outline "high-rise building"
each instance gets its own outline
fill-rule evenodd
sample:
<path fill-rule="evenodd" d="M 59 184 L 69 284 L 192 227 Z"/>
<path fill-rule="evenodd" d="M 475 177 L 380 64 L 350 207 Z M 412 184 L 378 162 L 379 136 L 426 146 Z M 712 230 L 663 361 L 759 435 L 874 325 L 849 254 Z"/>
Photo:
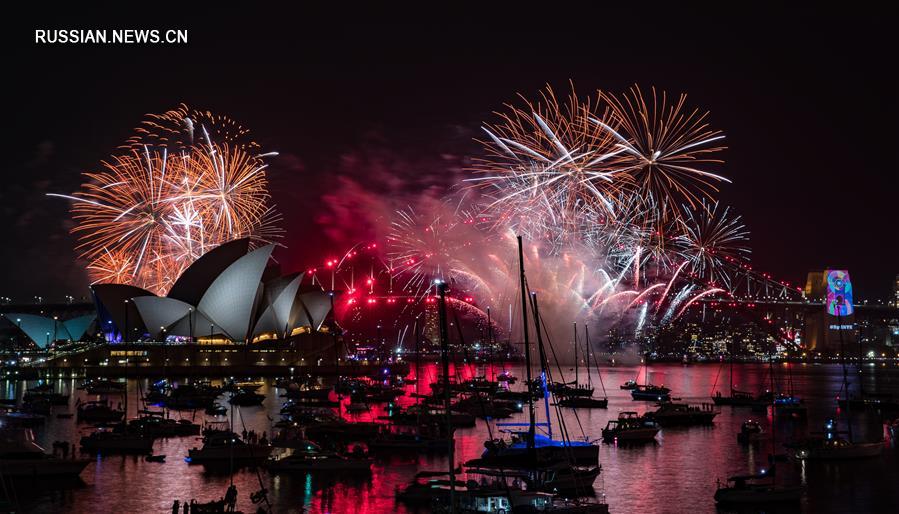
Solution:
<path fill-rule="evenodd" d="M 809 271 L 805 292 L 810 301 L 823 303 L 821 311 L 807 314 L 805 320 L 805 342 L 809 349 L 834 353 L 840 352 L 841 346 L 854 345 L 857 341 L 857 330 L 854 310 L 852 285 L 848 271 L 840 269 L 829 269 L 822 271 Z"/>

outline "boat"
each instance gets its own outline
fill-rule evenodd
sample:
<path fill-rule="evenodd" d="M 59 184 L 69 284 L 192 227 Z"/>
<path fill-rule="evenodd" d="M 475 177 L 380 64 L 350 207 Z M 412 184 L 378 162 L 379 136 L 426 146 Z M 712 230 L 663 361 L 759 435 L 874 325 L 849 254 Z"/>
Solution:
<path fill-rule="evenodd" d="M 370 451 L 378 452 L 394 450 L 439 451 L 448 451 L 453 439 L 445 436 L 446 430 L 436 423 L 429 425 L 382 425 L 380 433 L 366 443 Z"/>
<path fill-rule="evenodd" d="M 562 398 L 557 402 L 559 406 L 573 408 L 607 408 L 608 404 L 608 398 L 598 398 L 578 396 Z"/>
<path fill-rule="evenodd" d="M 23 396 L 23 402 L 30 403 L 37 401 L 44 401 L 53 406 L 61 406 L 68 405 L 69 399 L 69 395 L 67 395 L 50 391 L 34 392 L 28 391 Z"/>
<path fill-rule="evenodd" d="M 90 434 L 82 437 L 80 441 L 80 445 L 83 451 L 90 453 L 152 453 L 154 439 L 144 434 L 125 430 L 120 426 L 114 429 L 108 428 L 101 428 Z"/>
<path fill-rule="evenodd" d="M 588 329 L 585 325 L 585 340 L 586 370 L 588 381 L 586 388 L 590 390 L 590 395 L 579 394 L 566 396 L 564 393 L 555 393 L 562 397 L 557 403 L 559 406 L 572 408 L 607 408 L 608 404 L 608 399 L 605 393 L 605 389 L 599 369 L 598 362 L 596 362 L 596 368 L 603 391 L 603 398 L 596 398 L 592 396 L 593 388 L 592 381 L 592 377 L 590 373 L 590 359 L 591 355 Z M 577 381 L 577 349 L 578 343 L 575 323 L 575 357 L 576 361 L 575 366 L 575 384 Z M 581 388 L 578 384 L 575 388 Z"/>
<path fill-rule="evenodd" d="M 540 462 L 545 462 L 561 460 L 571 461 L 574 465 L 585 465 L 589 466 L 598 464 L 599 456 L 599 446 L 589 441 L 567 440 L 557 440 L 535 432 L 534 437 L 534 448 L 536 459 Z M 511 439 L 507 441 L 503 439 L 493 439 L 484 443 L 485 449 L 480 459 L 481 463 L 490 464 L 518 464 L 527 459 L 528 455 L 527 440 L 528 432 L 516 431 L 511 433 Z"/>
<path fill-rule="evenodd" d="M 644 401 L 648 401 L 665 402 L 670 400 L 670 389 L 663 386 L 656 386 L 651 384 L 649 385 L 638 385 L 631 390 L 631 395 L 633 400 Z"/>
<path fill-rule="evenodd" d="M 173 410 L 190 410 L 205 409 L 215 404 L 215 401 L 222 393 L 221 389 L 203 382 L 199 382 L 191 384 L 183 384 L 173 388 L 165 399 L 161 404 L 167 408 Z"/>
<path fill-rule="evenodd" d="M 712 408 L 713 406 L 709 404 L 703 404 L 695 406 L 682 403 L 664 402 L 659 404 L 658 410 L 647 412 L 644 416 L 647 420 L 654 421 L 663 427 L 676 426 L 710 425 L 719 413 Z"/>
<path fill-rule="evenodd" d="M 35 443 L 33 434 L 30 429 L 5 427 L 0 432 L 0 475 L 5 478 L 24 479 L 77 478 L 84 469 L 93 460 L 89 459 L 79 459 L 59 458 L 49 455 L 39 446 Z"/>
<path fill-rule="evenodd" d="M 265 395 L 251 391 L 243 390 L 239 390 L 229 398 L 229 404 L 241 406 L 257 406 L 262 404 L 265 399 Z"/>
<path fill-rule="evenodd" d="M 481 418 L 506 418 L 517 412 L 522 412 L 522 405 L 519 401 L 499 399 L 485 393 L 475 393 L 454 403 L 450 407 L 451 411 L 457 411 L 466 413 Z"/>
<path fill-rule="evenodd" d="M 734 357 L 736 353 L 736 341 L 734 338 L 732 345 L 729 361 L 730 365 L 729 374 L 729 396 L 721 395 L 721 391 L 717 391 L 712 396 L 712 400 L 715 405 L 725 405 L 743 407 L 751 407 L 755 399 L 751 393 L 737 390 L 734 386 L 733 373 Z"/>
<path fill-rule="evenodd" d="M 7 411 L 0 413 L 0 423 L 5 426 L 25 428 L 33 428 L 41 426 L 45 423 L 46 418 L 43 415 L 32 413 L 13 410 L 7 410 Z"/>
<path fill-rule="evenodd" d="M 213 403 L 212 405 L 205 408 L 204 412 L 208 415 L 215 416 L 219 416 L 227 414 L 227 408 L 217 403 Z"/>
<path fill-rule="evenodd" d="M 614 442 L 623 443 L 644 443 L 654 441 L 661 428 L 659 424 L 653 421 L 646 419 L 635 412 L 630 411 L 620 412 L 617 420 L 609 420 L 606 426 L 602 431 L 602 437 L 605 442 L 610 443 Z"/>
<path fill-rule="evenodd" d="M 740 432 L 738 432 L 737 437 L 738 442 L 742 444 L 747 444 L 764 440 L 766 439 L 766 434 L 759 422 L 752 420 L 748 420 L 742 423 Z"/>
<path fill-rule="evenodd" d="M 799 503 L 802 493 L 802 488 L 798 486 L 779 486 L 774 483 L 772 476 L 770 482 L 758 482 L 769 477 L 763 472 L 759 474 L 734 476 L 728 478 L 727 483 L 732 485 L 719 486 L 714 496 L 716 502 L 725 506 L 751 506 L 773 504 L 780 504 Z"/>
<path fill-rule="evenodd" d="M 128 421 L 128 429 L 133 431 L 142 433 L 151 437 L 171 437 L 199 435 L 201 430 L 200 425 L 193 423 L 188 420 L 184 419 L 177 420 L 155 415 L 146 415 Z"/>
<path fill-rule="evenodd" d="M 715 405 L 726 405 L 742 407 L 751 407 L 755 401 L 755 400 L 752 394 L 747 392 L 731 389 L 729 397 L 722 395 L 720 391 L 716 392 L 711 398 Z"/>
<path fill-rule="evenodd" d="M 112 408 L 107 400 L 100 400 L 98 401 L 91 401 L 77 404 L 77 418 L 78 422 L 97 423 L 118 422 L 124 417 L 124 411 Z"/>
<path fill-rule="evenodd" d="M 422 405 L 413 405 L 406 409 L 393 412 L 388 416 L 383 416 L 378 418 L 390 421 L 395 424 L 413 424 L 446 423 L 446 411 L 442 406 L 430 405 Z M 449 423 L 454 427 L 474 427 L 476 423 L 476 417 L 470 413 L 451 410 Z"/>
<path fill-rule="evenodd" d="M 511 371 L 505 370 L 496 375 L 496 380 L 499 382 L 505 382 L 510 385 L 514 384 L 518 379 L 513 375 Z"/>
<path fill-rule="evenodd" d="M 843 438 L 837 430 L 833 419 L 828 419 L 825 423 L 823 435 L 813 435 L 785 446 L 792 449 L 792 457 L 798 460 L 818 461 L 847 460 L 877 457 L 883 452 L 883 442 L 856 442 L 849 438 Z"/>
<path fill-rule="evenodd" d="M 639 386 L 636 380 L 631 379 L 620 385 L 620 389 L 625 390 L 630 390 L 635 389 Z"/>
<path fill-rule="evenodd" d="M 159 463 L 165 462 L 166 455 L 162 454 L 164 455 L 147 455 L 144 460 L 148 462 L 161 462 Z"/>
<path fill-rule="evenodd" d="M 125 392 L 126 386 L 126 382 L 119 382 L 103 379 L 96 379 L 85 382 L 80 388 L 86 390 L 88 394 L 94 395 L 111 394 L 120 394 Z"/>
<path fill-rule="evenodd" d="M 447 501 L 449 497 L 449 473 L 445 471 L 419 471 L 413 478 L 411 482 L 401 489 L 397 487 L 395 491 L 395 496 L 398 501 L 411 505 L 430 506 L 436 501 Z M 464 481 L 456 479 L 452 482 L 456 489 L 466 487 L 472 481 Z M 455 472 L 461 474 L 461 468 Z"/>
<path fill-rule="evenodd" d="M 775 397 L 773 402 L 774 408 L 779 415 L 786 415 L 794 417 L 803 418 L 807 416 L 807 410 L 803 400 L 791 394 L 780 394 Z"/>
<path fill-rule="evenodd" d="M 248 380 L 244 381 L 235 381 L 231 380 L 221 387 L 221 391 L 231 392 L 244 391 L 255 392 L 266 384 L 263 380 L 252 381 Z"/>
<path fill-rule="evenodd" d="M 560 493 L 577 496 L 591 496 L 594 492 L 593 484 L 601 472 L 601 466 L 575 466 L 563 461 L 559 461 L 542 465 L 530 465 L 510 467 L 504 465 L 494 466 L 488 465 L 478 460 L 466 462 L 466 466 L 471 466 L 467 473 L 475 473 L 487 476 L 499 476 L 519 479 L 527 484 L 529 490 Z"/>
<path fill-rule="evenodd" d="M 290 399 L 328 399 L 332 389 L 324 388 L 302 388 L 294 383 L 288 386 L 286 391 L 283 396 Z M 352 391 L 347 391 L 345 392 L 349 393 Z"/>
<path fill-rule="evenodd" d="M 354 455 L 346 456 L 331 452 L 323 452 L 318 449 L 304 450 L 287 451 L 281 455 L 274 456 L 266 462 L 266 467 L 270 472 L 283 473 L 297 472 L 302 473 L 327 472 L 349 473 L 370 472 L 373 460 L 364 455 Z"/>
<path fill-rule="evenodd" d="M 370 406 L 366 403 L 360 402 L 351 402 L 346 407 L 346 413 L 357 413 L 366 412 L 370 410 Z"/>
<path fill-rule="evenodd" d="M 853 396 L 848 399 L 848 405 L 853 409 L 869 409 L 882 412 L 895 412 L 899 411 L 899 400 L 894 395 L 887 393 L 872 393 L 862 392 L 861 396 Z M 844 410 L 847 406 L 847 398 L 838 398 L 838 406 Z"/>
<path fill-rule="evenodd" d="M 217 433 L 204 437 L 202 448 L 193 448 L 188 451 L 188 462 L 208 464 L 223 463 L 234 461 L 242 463 L 261 463 L 269 457 L 272 451 L 272 446 L 265 444 L 249 444 L 245 442 L 236 434 L 232 433 L 227 434 Z"/>
<path fill-rule="evenodd" d="M 458 504 L 458 511 L 464 513 L 503 513 L 507 512 L 526 513 L 585 514 L 605 514 L 609 512 L 607 504 L 596 501 L 587 501 L 567 498 L 551 493 L 508 488 L 497 485 L 490 487 L 479 485 L 473 486 L 457 486 Z M 448 485 L 442 485 L 438 488 L 446 489 L 448 495 Z"/>

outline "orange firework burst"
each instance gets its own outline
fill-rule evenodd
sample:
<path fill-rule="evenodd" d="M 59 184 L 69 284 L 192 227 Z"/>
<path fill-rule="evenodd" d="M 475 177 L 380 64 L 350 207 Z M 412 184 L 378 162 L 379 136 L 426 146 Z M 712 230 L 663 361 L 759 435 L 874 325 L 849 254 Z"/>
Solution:
<path fill-rule="evenodd" d="M 77 224 L 72 231 L 79 235 L 79 249 L 87 262 L 91 281 L 127 283 L 164 295 L 184 269 L 200 256 L 220 244 L 237 238 L 250 237 L 256 242 L 270 242 L 281 235 L 276 223 L 280 218 L 270 205 L 263 156 L 247 152 L 256 144 L 240 143 L 216 144 L 203 124 L 194 128 L 202 134 L 202 141 L 185 146 L 162 142 L 158 136 L 142 131 L 156 147 L 148 144 L 138 148 L 134 138 L 129 141 L 129 151 L 103 163 L 103 171 L 84 173 L 88 180 L 73 196 L 57 195 L 73 200 L 72 213 Z"/>
<path fill-rule="evenodd" d="M 258 153 L 260 146 L 249 138 L 249 130 L 230 118 L 207 111 L 193 109 L 182 103 L 178 108 L 159 114 L 148 114 L 139 126 L 135 128 L 135 133 L 119 149 L 142 149 L 146 146 L 153 148 L 167 148 L 171 152 L 185 149 L 202 142 L 216 142 L 229 145 L 251 153 Z"/>
<path fill-rule="evenodd" d="M 608 130 L 616 139 L 617 146 L 623 150 L 615 164 L 618 170 L 631 176 L 632 193 L 655 204 L 663 221 L 672 216 L 676 217 L 679 204 L 684 203 L 695 209 L 705 197 L 711 200 L 720 182 L 731 182 L 727 178 L 707 170 L 706 166 L 724 163 L 716 155 L 725 148 L 721 143 L 725 136 L 721 131 L 712 129 L 708 125 L 708 113 L 685 108 L 686 95 L 682 94 L 672 103 L 665 91 L 658 93 L 654 87 L 650 97 L 645 97 L 637 85 L 621 96 L 603 95 L 612 109 L 606 119 L 594 118 L 593 123 Z"/>

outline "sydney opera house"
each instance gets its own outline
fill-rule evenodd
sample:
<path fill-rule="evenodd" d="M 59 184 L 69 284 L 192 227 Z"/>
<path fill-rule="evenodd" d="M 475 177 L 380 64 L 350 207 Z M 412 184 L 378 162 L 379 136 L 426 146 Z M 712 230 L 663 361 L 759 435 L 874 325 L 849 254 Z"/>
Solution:
<path fill-rule="evenodd" d="M 268 265 L 274 247 L 270 245 L 249 251 L 249 239 L 239 239 L 224 244 L 205 254 L 184 271 L 164 298 L 142 289 L 125 284 L 95 284 L 92 289 L 97 309 L 98 329 L 109 342 L 142 340 L 208 343 L 251 343 L 269 340 L 283 340 L 300 334 L 320 331 L 331 308 L 331 296 L 319 287 L 302 285 L 303 273 L 280 275 L 277 267 Z"/>
<path fill-rule="evenodd" d="M 126 284 L 102 283 L 91 286 L 95 313 L 67 318 L 29 312 L 5 312 L 5 319 L 40 348 L 46 348 L 55 342 L 57 348 L 47 356 L 54 366 L 111 366 L 134 363 L 145 366 L 182 365 L 192 366 L 275 365 L 301 365 L 312 360 L 334 362 L 334 342 L 327 319 L 332 307 L 332 295 L 318 286 L 303 283 L 304 273 L 281 274 L 278 266 L 270 263 L 273 245 L 251 249 L 249 239 L 239 239 L 221 245 L 200 257 L 179 276 L 165 296 L 158 296 L 146 290 Z M 81 350 L 69 351 L 72 346 L 81 346 Z M 80 345 L 64 344 L 84 340 Z"/>

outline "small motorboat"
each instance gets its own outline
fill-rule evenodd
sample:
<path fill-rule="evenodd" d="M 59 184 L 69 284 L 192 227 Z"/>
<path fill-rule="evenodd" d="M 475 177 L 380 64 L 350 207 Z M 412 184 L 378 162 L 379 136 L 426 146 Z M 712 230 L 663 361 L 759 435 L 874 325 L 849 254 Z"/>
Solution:
<path fill-rule="evenodd" d="M 124 431 L 119 426 L 120 430 L 101 429 L 81 438 L 80 443 L 82 450 L 89 453 L 152 453 L 154 439 L 143 434 Z"/>
<path fill-rule="evenodd" d="M 646 385 L 638 385 L 631 389 L 631 395 L 633 400 L 644 401 L 665 402 L 670 400 L 670 389 L 664 386 Z"/>
<path fill-rule="evenodd" d="M 244 390 L 240 390 L 232 395 L 229 401 L 232 405 L 245 406 L 257 406 L 262 404 L 265 399 L 265 395 L 250 391 Z"/>
<path fill-rule="evenodd" d="M 713 409 L 711 404 L 703 404 L 696 406 L 683 403 L 664 402 L 660 404 L 658 409 L 645 414 L 646 418 L 657 423 L 663 427 L 676 426 L 712 425 L 714 418 L 720 413 Z"/>
<path fill-rule="evenodd" d="M 825 422 L 823 435 L 815 435 L 785 446 L 793 450 L 792 456 L 799 460 L 812 460 L 817 461 L 859 459 L 877 457 L 883 452 L 883 441 L 869 442 L 856 442 L 842 437 L 837 429 L 834 419 L 829 419 Z"/>
<path fill-rule="evenodd" d="M 631 390 L 636 389 L 638 385 L 636 381 L 637 380 L 629 380 L 624 383 L 620 385 L 620 389 L 625 390 Z"/>
<path fill-rule="evenodd" d="M 366 412 L 370 410 L 370 406 L 366 403 L 362 402 L 350 402 L 346 407 L 346 411 L 349 413 L 357 413 Z"/>
<path fill-rule="evenodd" d="M 741 429 L 737 436 L 738 442 L 742 444 L 748 444 L 752 442 L 757 442 L 765 439 L 766 435 L 759 422 L 752 420 L 747 420 L 741 425 Z"/>
<path fill-rule="evenodd" d="M 11 428 L 7 426 L 0 429 L 0 474 L 6 479 L 25 479 L 76 478 L 91 461 L 91 459 L 59 458 L 46 454 L 43 448 L 37 445 L 34 440 L 34 435 L 30 429 Z"/>
<path fill-rule="evenodd" d="M 225 415 L 227 412 L 227 408 L 215 402 L 214 404 L 206 408 L 204 412 L 208 415 L 215 416 Z"/>
<path fill-rule="evenodd" d="M 558 406 L 573 408 L 607 408 L 608 404 L 608 398 L 598 398 L 582 396 L 576 396 L 572 397 L 565 397 L 558 401 Z"/>
<path fill-rule="evenodd" d="M 370 472 L 372 460 L 364 455 L 352 456 L 345 456 L 330 452 L 321 452 L 314 449 L 309 451 L 300 451 L 286 452 L 284 456 L 279 456 L 267 461 L 267 468 L 272 472 L 300 472 L 304 473 L 321 472 L 337 472 L 341 473 L 356 472 Z"/>
<path fill-rule="evenodd" d="M 635 412 L 620 412 L 617 420 L 609 420 L 606 427 L 602 431 L 603 440 L 608 443 L 618 442 L 619 444 L 624 443 L 640 444 L 654 441 L 661 428 L 657 423 L 646 419 Z"/>
<path fill-rule="evenodd" d="M 244 463 L 257 463 L 265 461 L 271 454 L 273 447 L 267 444 L 249 444 L 243 441 L 237 434 L 216 432 L 204 437 L 204 445 L 200 448 L 193 448 L 188 451 L 188 458 L 190 463 L 201 463 L 205 464 L 226 463 L 233 461 Z"/>
<path fill-rule="evenodd" d="M 733 486 L 719 486 L 714 496 L 716 503 L 732 506 L 747 505 L 782 504 L 797 503 L 801 500 L 802 489 L 798 486 L 779 486 L 773 483 L 773 477 L 770 482 L 760 483 L 762 479 L 768 478 L 767 474 L 763 472 L 756 475 L 733 476 L 728 479 L 728 483 L 733 483 Z"/>

